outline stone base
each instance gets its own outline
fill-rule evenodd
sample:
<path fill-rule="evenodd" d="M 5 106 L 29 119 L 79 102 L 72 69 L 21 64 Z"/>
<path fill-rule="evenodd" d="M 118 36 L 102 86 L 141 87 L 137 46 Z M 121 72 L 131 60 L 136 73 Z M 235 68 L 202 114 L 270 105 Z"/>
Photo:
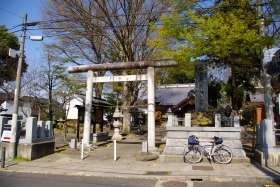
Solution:
<path fill-rule="evenodd" d="M 271 148 L 266 151 L 267 152 L 267 156 L 263 151 L 256 149 L 255 151 L 255 155 L 254 155 L 256 160 L 263 166 L 267 165 L 268 166 L 280 166 L 280 148 L 276 147 L 275 148 Z"/>
<path fill-rule="evenodd" d="M 111 139 L 114 140 L 118 141 L 122 140 L 123 136 L 122 138 L 122 135 L 118 134 L 114 134 Z"/>
<path fill-rule="evenodd" d="M 108 132 L 99 132 L 97 133 L 91 134 L 90 136 L 90 140 L 94 143 L 102 141 L 107 141 L 109 138 Z"/>
<path fill-rule="evenodd" d="M 183 159 L 183 155 L 160 155 L 159 158 L 160 162 L 179 162 L 183 163 L 184 162 Z M 231 163 L 248 163 L 251 161 L 247 158 L 240 158 L 234 157 Z M 204 156 L 202 162 L 204 162 L 209 163 L 208 159 L 205 157 Z"/>
<path fill-rule="evenodd" d="M 50 154 L 54 153 L 55 143 L 54 141 L 44 141 L 44 142 L 28 144 L 19 144 L 17 150 L 17 157 L 20 157 L 27 160 L 33 160 Z M 6 148 L 6 158 L 11 158 L 12 156 L 12 144 L 8 143 L 3 143 L 3 144 Z"/>
<path fill-rule="evenodd" d="M 155 160 L 159 158 L 158 154 L 152 153 L 145 153 L 141 152 L 141 153 L 136 154 L 136 160 L 139 161 L 150 161 Z"/>
<path fill-rule="evenodd" d="M 240 139 L 240 133 L 241 129 L 236 127 L 168 127 L 167 130 L 166 141 L 166 145 L 162 155 L 171 155 L 178 156 L 182 158 L 186 148 L 187 148 L 188 140 L 187 140 L 190 135 L 196 135 L 200 141 L 200 145 L 211 145 L 210 141 L 213 141 L 213 137 L 216 136 L 223 138 L 223 144 L 231 148 L 233 154 L 233 158 L 239 160 L 246 160 L 247 158 Z"/>

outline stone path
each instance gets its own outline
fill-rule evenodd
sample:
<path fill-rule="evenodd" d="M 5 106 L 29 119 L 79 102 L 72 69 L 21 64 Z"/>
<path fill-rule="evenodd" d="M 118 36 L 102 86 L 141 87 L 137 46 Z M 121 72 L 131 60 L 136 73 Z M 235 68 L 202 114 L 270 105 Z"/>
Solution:
<path fill-rule="evenodd" d="M 225 165 L 205 163 L 201 163 L 193 165 L 180 162 L 168 163 L 160 162 L 159 160 L 146 162 L 136 161 L 135 155 L 141 148 L 139 144 L 117 144 L 119 160 L 113 162 L 113 155 L 112 144 L 108 144 L 90 152 L 89 156 L 84 160 L 80 160 L 80 152 L 77 150 L 72 150 L 68 149 L 33 161 L 23 161 L 0 170 L 14 172 L 40 173 L 45 174 L 75 175 L 82 176 L 101 176 L 129 178 L 166 179 L 176 179 L 176 181 L 185 180 L 196 180 L 227 181 L 271 181 L 280 179 L 278 173 L 273 173 L 257 167 L 257 166 L 250 163 L 236 163 Z"/>

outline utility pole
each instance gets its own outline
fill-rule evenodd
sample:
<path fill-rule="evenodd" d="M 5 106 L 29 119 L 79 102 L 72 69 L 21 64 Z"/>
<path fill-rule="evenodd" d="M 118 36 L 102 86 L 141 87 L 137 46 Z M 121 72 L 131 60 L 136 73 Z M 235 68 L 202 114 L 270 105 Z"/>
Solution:
<path fill-rule="evenodd" d="M 266 59 L 269 55 L 272 58 L 268 48 L 265 46 L 262 51 L 261 59 L 262 67 L 262 74 L 264 93 L 265 116 L 264 125 L 262 128 L 263 130 L 261 134 L 262 134 L 262 150 L 263 156 L 261 156 L 261 163 L 266 166 L 269 164 L 275 165 L 274 164 L 272 160 L 279 157 L 279 151 L 276 151 L 275 147 L 276 145 L 275 133 L 274 128 L 274 114 L 273 110 L 272 93 L 271 76 L 267 71 L 267 63 L 270 63 L 270 61 Z M 257 0 L 258 6 L 258 14 L 260 18 L 260 32 L 261 36 L 265 36 L 266 35 L 265 30 L 265 25 L 264 14 L 262 8 L 262 0 Z"/>
<path fill-rule="evenodd" d="M 273 116 L 273 112 L 272 97 L 271 75 L 267 73 L 266 63 L 264 60 L 264 56 L 265 52 L 267 49 L 267 47 L 264 47 L 262 51 L 261 59 L 262 67 L 262 74 L 264 89 L 264 95 L 265 113 L 265 118 L 271 120 L 272 120 Z M 258 15 L 260 18 L 260 32 L 261 36 L 265 36 L 265 23 L 262 7 L 262 0 L 258 0 L 257 2 L 258 10 Z"/>
<path fill-rule="evenodd" d="M 15 158 L 17 154 L 17 133 L 18 127 L 17 123 L 18 119 L 18 107 L 20 92 L 21 77 L 22 65 L 24 57 L 24 47 L 26 34 L 27 20 L 27 15 L 26 13 L 23 19 L 22 30 L 22 34 L 20 44 L 20 54 L 19 58 L 18 63 L 16 78 L 16 84 L 14 96 L 13 112 L 12 116 L 11 133 L 12 133 L 11 142 L 10 141 L 12 148 L 12 157 Z"/>

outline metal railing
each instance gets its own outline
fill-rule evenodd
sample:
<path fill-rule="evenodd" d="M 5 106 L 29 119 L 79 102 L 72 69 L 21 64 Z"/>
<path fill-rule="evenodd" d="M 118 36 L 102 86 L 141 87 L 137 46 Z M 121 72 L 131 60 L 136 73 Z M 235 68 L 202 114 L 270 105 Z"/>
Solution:
<path fill-rule="evenodd" d="M 276 145 L 280 145 L 280 126 L 276 126 L 274 127 L 275 137 L 275 141 Z"/>
<path fill-rule="evenodd" d="M 178 123 L 177 126 L 185 126 L 185 119 L 183 118 L 177 118 Z"/>
<path fill-rule="evenodd" d="M 226 117 L 228 116 L 222 115 L 221 116 L 221 126 L 224 127 L 234 127 L 234 117 L 232 116 Z"/>

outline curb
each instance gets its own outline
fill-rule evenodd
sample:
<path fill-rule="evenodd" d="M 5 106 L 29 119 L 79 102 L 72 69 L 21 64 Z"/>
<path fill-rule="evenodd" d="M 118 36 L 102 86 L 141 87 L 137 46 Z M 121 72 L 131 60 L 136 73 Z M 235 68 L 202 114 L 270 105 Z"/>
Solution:
<path fill-rule="evenodd" d="M 111 178 L 134 179 L 139 179 L 174 180 L 179 180 L 199 182 L 206 182 L 204 181 L 213 182 L 252 182 L 263 183 L 280 182 L 280 177 L 274 178 L 269 176 L 259 177 L 251 177 L 237 176 L 207 175 L 185 175 L 181 174 L 173 175 L 153 175 L 145 174 L 145 172 L 137 174 L 133 173 L 119 173 L 112 171 L 107 171 L 109 172 L 103 171 L 71 171 L 64 169 L 59 169 L 48 171 L 41 170 L 39 171 L 23 171 L 11 169 L 0 169 L 0 172 L 18 173 L 22 173 L 52 175 L 78 176 L 90 177 L 91 176 L 107 178 Z"/>

